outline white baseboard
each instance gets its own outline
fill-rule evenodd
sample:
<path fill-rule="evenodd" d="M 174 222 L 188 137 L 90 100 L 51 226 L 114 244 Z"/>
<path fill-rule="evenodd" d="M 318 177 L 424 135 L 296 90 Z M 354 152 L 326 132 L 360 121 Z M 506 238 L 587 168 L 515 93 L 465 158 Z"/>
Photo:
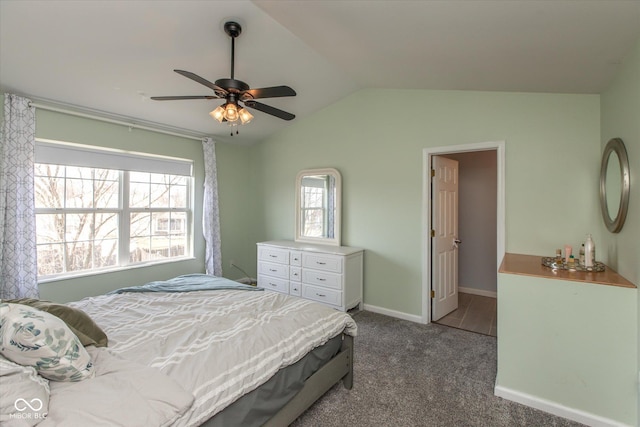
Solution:
<path fill-rule="evenodd" d="M 494 394 L 499 397 L 525 405 L 539 410 L 593 427 L 632 427 L 629 425 L 577 409 L 568 407 L 558 403 L 500 386 L 496 385 L 494 389 Z"/>
<path fill-rule="evenodd" d="M 419 323 L 423 323 L 421 316 L 406 313 L 388 309 L 380 307 L 367 304 L 363 304 L 363 310 L 370 311 L 376 313 L 381 314 L 400 319 L 414 322 Z"/>
<path fill-rule="evenodd" d="M 491 291 L 472 288 L 459 286 L 458 289 L 459 293 L 464 293 L 476 295 L 489 297 L 493 298 L 497 298 L 497 292 Z"/>

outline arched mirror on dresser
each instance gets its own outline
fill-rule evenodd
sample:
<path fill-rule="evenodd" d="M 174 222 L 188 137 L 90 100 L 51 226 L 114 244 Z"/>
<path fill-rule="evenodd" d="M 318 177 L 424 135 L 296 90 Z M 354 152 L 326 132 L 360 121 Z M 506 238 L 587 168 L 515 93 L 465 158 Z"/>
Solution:
<path fill-rule="evenodd" d="M 626 217 L 629 203 L 630 185 L 630 174 L 628 157 L 624 143 L 620 138 L 614 138 L 609 140 L 604 150 L 601 163 L 600 180 L 600 205 L 603 218 L 608 230 L 613 233 L 618 233 L 623 227 Z"/>
<path fill-rule="evenodd" d="M 325 168 L 323 169 L 309 169 L 300 171 L 297 175 L 296 180 L 295 209 L 295 223 L 296 228 L 295 241 L 340 246 L 341 242 L 341 175 L 335 168 Z"/>

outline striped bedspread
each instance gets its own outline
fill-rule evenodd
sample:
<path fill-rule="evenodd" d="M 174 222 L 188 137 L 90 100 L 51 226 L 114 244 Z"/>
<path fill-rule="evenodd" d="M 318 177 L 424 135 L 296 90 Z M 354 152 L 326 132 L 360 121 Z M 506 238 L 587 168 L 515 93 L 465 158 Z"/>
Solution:
<path fill-rule="evenodd" d="M 111 351 L 122 357 L 160 370 L 176 381 L 186 390 L 194 394 L 195 401 L 191 409 L 176 422 L 175 426 L 192 426 L 199 425 L 243 395 L 264 383 L 280 369 L 296 362 L 312 349 L 323 344 L 343 330 L 350 335 L 356 335 L 357 327 L 349 315 L 313 302 L 272 292 L 250 292 L 239 290 L 216 290 L 179 293 L 125 293 L 88 298 L 68 304 L 86 311 L 106 333 Z"/>

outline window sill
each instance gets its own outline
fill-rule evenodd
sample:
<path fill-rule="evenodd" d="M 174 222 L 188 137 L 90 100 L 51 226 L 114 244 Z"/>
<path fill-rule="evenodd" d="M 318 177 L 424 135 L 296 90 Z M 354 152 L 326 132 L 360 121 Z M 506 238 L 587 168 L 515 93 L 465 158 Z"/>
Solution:
<path fill-rule="evenodd" d="M 85 277 L 89 277 L 104 274 L 108 274 L 118 272 L 122 272 L 161 265 L 195 260 L 196 258 L 192 256 L 187 257 L 173 258 L 170 260 L 163 260 L 137 264 L 126 266 L 122 266 L 97 270 L 82 271 L 75 273 L 62 274 L 54 276 L 50 276 L 38 279 L 38 284 L 48 283 Z"/>

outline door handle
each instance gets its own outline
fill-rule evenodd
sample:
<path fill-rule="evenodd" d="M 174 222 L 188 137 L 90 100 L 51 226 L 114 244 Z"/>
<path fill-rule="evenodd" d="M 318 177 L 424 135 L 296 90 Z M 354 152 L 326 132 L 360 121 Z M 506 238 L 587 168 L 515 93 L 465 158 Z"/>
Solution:
<path fill-rule="evenodd" d="M 462 242 L 462 241 L 458 239 L 454 239 L 454 248 L 458 248 L 459 246 Z"/>

